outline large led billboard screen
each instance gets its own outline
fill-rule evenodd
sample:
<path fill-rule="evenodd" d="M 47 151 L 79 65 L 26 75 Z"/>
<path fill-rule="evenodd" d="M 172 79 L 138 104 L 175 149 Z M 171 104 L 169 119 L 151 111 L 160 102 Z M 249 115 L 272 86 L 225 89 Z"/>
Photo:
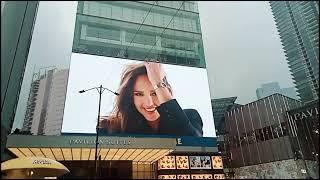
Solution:
<path fill-rule="evenodd" d="M 100 117 L 100 127 L 109 134 L 138 135 L 190 136 L 203 137 L 215 137 L 215 129 L 206 69 L 158 63 L 148 63 L 140 61 L 75 53 L 71 55 L 71 62 L 67 90 L 62 129 L 62 133 L 95 133 L 97 124 L 99 104 L 99 94 L 96 89 L 90 90 L 80 94 L 79 91 L 101 86 L 119 94 L 120 95 L 116 95 L 107 90 L 102 93 Z M 157 84 L 157 78 L 161 80 Z"/>

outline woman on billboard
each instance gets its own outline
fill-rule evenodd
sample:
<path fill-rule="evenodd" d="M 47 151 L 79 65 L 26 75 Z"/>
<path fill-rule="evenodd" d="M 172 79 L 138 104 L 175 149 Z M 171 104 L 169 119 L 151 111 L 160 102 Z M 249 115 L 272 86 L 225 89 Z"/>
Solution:
<path fill-rule="evenodd" d="M 124 71 L 121 78 L 119 90 L 119 94 L 116 98 L 115 105 L 109 117 L 102 119 L 100 128 L 107 130 L 110 133 L 146 134 L 157 134 L 183 136 L 195 136 L 202 137 L 203 133 L 202 128 L 202 120 L 196 109 L 182 109 L 172 94 L 172 89 L 168 82 L 163 69 L 160 63 L 148 62 L 134 65 L 129 65 Z"/>

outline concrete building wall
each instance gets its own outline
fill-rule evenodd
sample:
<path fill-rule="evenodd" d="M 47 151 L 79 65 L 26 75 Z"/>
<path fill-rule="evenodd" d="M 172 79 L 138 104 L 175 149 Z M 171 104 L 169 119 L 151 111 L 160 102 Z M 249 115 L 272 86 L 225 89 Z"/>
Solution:
<path fill-rule="evenodd" d="M 62 124 L 63 118 L 63 113 L 65 100 L 65 96 L 67 88 L 68 73 L 68 69 L 64 69 L 64 70 L 57 71 L 53 76 L 50 93 L 49 97 L 48 104 L 47 114 L 44 127 L 44 134 L 47 135 L 60 135 L 61 131 Z"/>
<path fill-rule="evenodd" d="M 237 168 L 234 169 L 236 179 L 303 179 L 307 178 L 307 174 L 302 172 L 301 169 L 306 169 L 302 160 L 297 160 L 296 162 L 293 158 L 288 160 L 277 161 L 273 162 L 260 164 L 256 165 L 248 166 Z M 316 165 L 316 161 L 306 161 L 308 168 L 309 175 L 313 178 L 319 178 L 319 171 Z"/>
<path fill-rule="evenodd" d="M 43 108 L 43 101 L 45 93 L 45 87 L 47 79 L 46 78 L 39 80 L 39 86 L 38 95 L 36 97 L 35 104 L 36 104 L 33 117 L 32 119 L 31 132 L 32 134 L 37 135 L 39 132 L 39 127 L 41 119 L 41 112 Z"/>

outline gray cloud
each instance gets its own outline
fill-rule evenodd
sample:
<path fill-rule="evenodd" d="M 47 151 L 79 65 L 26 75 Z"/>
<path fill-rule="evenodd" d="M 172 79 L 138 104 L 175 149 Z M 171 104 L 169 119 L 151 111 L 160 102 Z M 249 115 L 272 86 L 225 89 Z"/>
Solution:
<path fill-rule="evenodd" d="M 274 81 L 278 81 L 281 87 L 290 87 L 294 86 L 293 82 L 275 24 L 270 7 L 268 2 L 198 2 L 204 47 L 210 87 L 211 98 L 217 98 L 233 96 L 238 96 L 237 103 L 245 104 L 256 100 L 256 95 L 255 91 L 261 84 Z"/>

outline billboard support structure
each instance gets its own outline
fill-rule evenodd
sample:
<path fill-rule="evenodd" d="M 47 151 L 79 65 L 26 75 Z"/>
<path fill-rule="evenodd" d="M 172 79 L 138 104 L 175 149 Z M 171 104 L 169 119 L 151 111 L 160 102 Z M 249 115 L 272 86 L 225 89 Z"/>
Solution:
<path fill-rule="evenodd" d="M 99 144 L 98 140 L 99 134 L 98 135 L 99 131 L 100 114 L 101 104 L 101 100 L 102 92 L 103 94 L 104 90 L 107 90 L 111 92 L 116 95 L 120 95 L 116 92 L 112 91 L 107 88 L 102 87 L 102 85 L 98 86 L 100 87 L 89 88 L 91 89 L 83 90 L 79 91 L 79 93 L 83 93 L 87 91 L 89 91 L 95 89 L 98 91 L 99 95 L 99 101 L 98 116 L 96 128 L 96 133 L 95 150 L 95 176 L 97 179 L 98 175 L 98 160 L 97 162 L 98 158 L 97 154 L 98 148 L 98 144 Z"/>

